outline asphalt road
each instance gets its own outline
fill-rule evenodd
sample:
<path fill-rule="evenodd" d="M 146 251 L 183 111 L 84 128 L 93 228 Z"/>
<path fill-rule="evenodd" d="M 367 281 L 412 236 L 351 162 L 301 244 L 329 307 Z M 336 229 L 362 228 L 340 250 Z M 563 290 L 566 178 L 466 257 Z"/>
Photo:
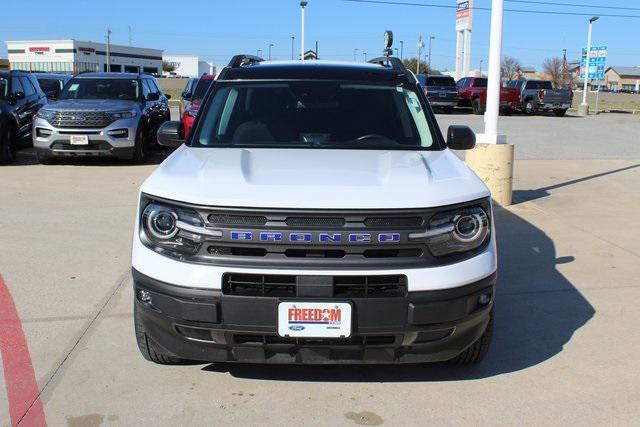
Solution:
<path fill-rule="evenodd" d="M 493 345 L 485 362 L 474 368 L 451 367 L 445 364 L 418 366 L 288 367 L 222 364 L 195 364 L 163 368 L 144 361 L 138 353 L 133 332 L 130 252 L 137 188 L 164 156 L 157 152 L 149 164 L 137 167 L 115 161 L 72 161 L 50 166 L 36 165 L 29 150 L 20 151 L 17 165 L 0 168 L 0 339 L 4 374 L 0 375 L 0 426 L 21 420 L 24 425 L 36 425 L 44 418 L 49 426 L 152 425 L 246 425 L 269 424 L 315 425 L 536 424 L 597 424 L 634 425 L 640 417 L 640 372 L 635 361 L 640 351 L 639 316 L 640 226 L 631 216 L 640 203 L 639 117 L 623 115 L 587 118 L 507 117 L 500 124 L 516 147 L 515 206 L 496 211 L 500 258 L 496 329 Z M 437 117 L 443 127 L 451 122 L 481 126 L 480 118 L 457 114 Z M 11 317 L 13 301 L 17 317 Z"/>

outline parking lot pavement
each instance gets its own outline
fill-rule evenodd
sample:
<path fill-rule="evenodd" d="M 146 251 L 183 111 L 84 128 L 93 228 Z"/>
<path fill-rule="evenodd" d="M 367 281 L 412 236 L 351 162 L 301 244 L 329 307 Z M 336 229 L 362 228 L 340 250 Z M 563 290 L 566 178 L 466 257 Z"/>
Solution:
<path fill-rule="evenodd" d="M 640 204 L 640 157 L 572 160 L 519 160 L 515 167 L 515 206 L 496 211 L 500 266 L 494 344 L 484 363 L 472 369 L 445 365 L 365 367 L 314 367 L 201 364 L 167 367 L 146 363 L 137 352 L 132 323 L 132 293 L 129 272 L 131 232 L 136 208 L 136 189 L 155 164 L 139 166 L 107 161 L 74 161 L 52 166 L 34 165 L 28 151 L 20 152 L 18 165 L 0 169 L 0 273 L 17 307 L 48 425 L 123 425 L 144 422 L 161 425 L 290 423 L 314 425 L 457 424 L 462 420 L 476 424 L 596 424 L 634 424 L 640 416 L 640 398 L 636 392 L 640 379 L 635 360 L 640 351 L 639 308 L 640 225 L 629 217 Z M 10 404 L 30 380 L 23 363 L 18 376 L 6 374 L 7 364 L 0 382 L 0 425 L 9 425 Z M 592 140 L 583 144 L 567 137 L 566 142 L 576 159 L 587 147 L 598 148 Z M 529 131 L 516 116 L 502 122 L 516 133 Z M 564 119 L 540 117 L 545 133 Z M 473 116 L 439 116 L 439 121 L 472 122 Z M 25 425 L 37 415 L 38 402 L 29 401 Z M 609 137 L 609 144 L 619 145 L 629 135 L 615 136 Z M 639 126 L 637 121 L 621 126 Z"/>
<path fill-rule="evenodd" d="M 518 114 L 508 117 L 500 116 L 499 132 L 507 135 L 508 142 L 516 144 L 515 155 L 516 159 L 617 159 L 640 158 L 640 116 L 628 114 L 602 114 L 597 116 L 577 117 L 570 112 L 564 117 L 557 117 L 550 115 L 527 116 Z M 453 124 L 469 125 L 478 133 L 482 133 L 484 129 L 483 116 L 467 114 L 461 110 L 452 115 L 437 114 L 438 121 L 444 134 L 448 125 Z"/>

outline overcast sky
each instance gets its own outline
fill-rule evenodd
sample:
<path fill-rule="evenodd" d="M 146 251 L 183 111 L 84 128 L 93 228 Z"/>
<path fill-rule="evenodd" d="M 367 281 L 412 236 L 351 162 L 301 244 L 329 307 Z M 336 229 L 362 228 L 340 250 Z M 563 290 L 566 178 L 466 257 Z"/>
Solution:
<path fill-rule="evenodd" d="M 167 54 L 193 54 L 223 65 L 234 53 L 255 53 L 261 48 L 266 57 L 269 43 L 273 43 L 273 57 L 287 60 L 291 55 L 291 36 L 295 36 L 295 52 L 299 51 L 300 13 L 299 0 L 265 0 L 153 1 L 115 0 L 15 1 L 3 1 L 0 31 L 0 57 L 7 57 L 5 40 L 56 39 L 74 38 L 78 40 L 103 41 L 107 26 L 113 30 L 112 43 L 128 44 L 128 29 L 131 25 L 134 45 L 164 49 Z M 400 47 L 399 40 L 404 40 L 404 56 L 415 56 L 417 36 L 435 36 L 432 49 L 432 65 L 439 70 L 454 69 L 455 53 L 455 9 L 355 3 L 338 0 L 310 0 L 307 9 L 306 48 L 311 49 L 318 40 L 321 59 L 353 60 L 354 49 L 359 49 L 358 59 L 362 61 L 362 51 L 370 57 L 381 54 L 384 30 L 394 30 L 396 47 Z M 578 58 L 581 47 L 586 45 L 588 17 L 506 12 L 502 54 L 517 57 L 523 65 L 539 68 L 545 57 L 562 56 L 562 49 L 566 47 L 569 61 Z M 506 0 L 505 7 L 509 9 L 576 12 L 580 13 L 637 15 L 638 18 L 603 17 L 594 24 L 594 44 L 609 45 L 609 65 L 640 65 L 640 47 L 637 42 L 640 23 L 640 0 L 614 0 L 602 2 L 595 0 L 540 0 L 536 1 L 627 7 L 639 10 L 617 10 L 522 3 Z M 472 49 L 472 68 L 477 68 L 481 58 L 487 65 L 490 11 L 475 10 Z M 406 0 L 415 3 L 442 5 L 455 5 L 455 0 Z M 490 7 L 491 0 L 476 0 L 476 7 Z"/>

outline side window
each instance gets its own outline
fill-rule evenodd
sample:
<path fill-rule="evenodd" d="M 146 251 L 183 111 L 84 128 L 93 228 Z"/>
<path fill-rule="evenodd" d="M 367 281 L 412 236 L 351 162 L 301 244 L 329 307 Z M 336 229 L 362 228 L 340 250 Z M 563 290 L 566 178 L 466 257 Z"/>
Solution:
<path fill-rule="evenodd" d="M 15 94 L 18 92 L 22 92 L 25 93 L 25 91 L 18 77 L 13 77 L 12 80 L 11 84 L 12 86 L 12 93 Z"/>
<path fill-rule="evenodd" d="M 148 96 L 152 92 L 149 87 L 148 80 L 149 79 L 142 79 L 142 83 L 143 95 L 146 100 Z"/>
<path fill-rule="evenodd" d="M 35 89 L 38 94 L 44 95 L 44 94 L 39 84 L 39 83 L 34 75 L 29 75 L 29 79 L 33 85 Z"/>
<path fill-rule="evenodd" d="M 159 94 L 162 94 L 162 92 L 158 85 L 157 84 L 156 80 L 152 79 L 148 79 L 148 81 L 153 92 L 155 92 Z"/>
<path fill-rule="evenodd" d="M 33 85 L 27 77 L 20 76 L 19 78 L 24 89 L 25 96 L 29 97 L 30 96 L 34 95 L 36 92 L 36 90 Z"/>

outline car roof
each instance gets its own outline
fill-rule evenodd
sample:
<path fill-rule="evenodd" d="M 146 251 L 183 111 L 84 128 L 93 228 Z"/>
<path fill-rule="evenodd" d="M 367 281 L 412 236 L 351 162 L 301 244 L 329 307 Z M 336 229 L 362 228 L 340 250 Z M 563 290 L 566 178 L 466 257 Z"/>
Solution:
<path fill-rule="evenodd" d="M 266 61 L 238 67 L 228 67 L 218 79 L 225 80 L 252 80 L 283 79 L 287 80 L 300 79 L 342 80 L 363 81 L 396 82 L 401 75 L 403 80 L 407 78 L 405 73 L 390 67 L 385 67 L 378 64 L 314 60 L 298 61 Z"/>
<path fill-rule="evenodd" d="M 152 78 L 152 76 L 148 74 L 131 73 L 123 72 L 86 72 L 74 76 L 74 78 L 103 78 L 126 79 L 136 79 L 140 77 Z"/>
<path fill-rule="evenodd" d="M 69 74 L 59 73 L 34 73 L 35 77 L 38 78 L 45 78 L 64 79 L 69 78 L 73 77 L 73 76 Z"/>

